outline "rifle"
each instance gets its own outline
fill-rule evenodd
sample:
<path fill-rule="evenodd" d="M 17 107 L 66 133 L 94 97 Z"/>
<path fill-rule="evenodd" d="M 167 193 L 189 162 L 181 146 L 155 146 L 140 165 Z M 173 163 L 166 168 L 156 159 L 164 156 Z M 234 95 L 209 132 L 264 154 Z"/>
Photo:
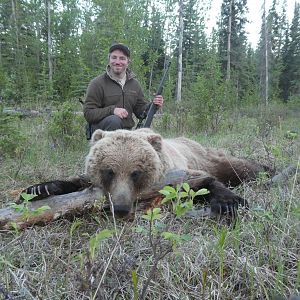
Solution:
<path fill-rule="evenodd" d="M 145 110 L 136 127 L 136 129 L 143 128 L 150 128 L 153 118 L 159 107 L 152 102 L 149 109 L 146 115 Z M 169 61 L 165 69 L 158 88 L 155 95 L 161 95 L 161 94 L 163 90 L 163 86 L 166 79 L 166 76 L 170 66 L 171 62 L 172 61 Z"/>

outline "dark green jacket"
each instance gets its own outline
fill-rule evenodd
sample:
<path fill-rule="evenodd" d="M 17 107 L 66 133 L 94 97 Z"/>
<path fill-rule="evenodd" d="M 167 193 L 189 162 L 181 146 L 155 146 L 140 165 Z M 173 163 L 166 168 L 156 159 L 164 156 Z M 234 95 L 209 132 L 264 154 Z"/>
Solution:
<path fill-rule="evenodd" d="M 127 77 L 123 89 L 120 84 L 109 76 L 107 72 L 93 79 L 88 86 L 84 106 L 84 117 L 88 123 L 93 124 L 100 122 L 104 118 L 113 114 L 115 107 L 124 108 L 128 111 L 128 118 L 122 119 L 123 127 L 130 130 L 134 125 L 133 114 L 137 117 L 140 117 L 149 106 L 149 102 L 145 101 L 143 92 L 139 82 L 135 79 L 135 75 L 131 71 L 127 70 Z"/>

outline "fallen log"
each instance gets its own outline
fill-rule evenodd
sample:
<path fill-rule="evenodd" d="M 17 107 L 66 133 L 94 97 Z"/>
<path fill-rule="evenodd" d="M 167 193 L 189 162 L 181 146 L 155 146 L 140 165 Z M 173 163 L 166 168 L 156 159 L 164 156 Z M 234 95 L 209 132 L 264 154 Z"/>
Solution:
<path fill-rule="evenodd" d="M 285 184 L 288 181 L 290 177 L 295 175 L 296 174 L 299 167 L 300 166 L 293 165 L 291 165 L 289 166 L 281 171 L 281 172 L 274 176 L 266 182 L 266 186 L 281 185 Z"/>
<path fill-rule="evenodd" d="M 37 201 L 32 201 L 28 203 L 28 211 L 25 216 L 23 211 L 20 212 L 13 207 L 9 207 L 0 209 L 0 229 L 10 229 L 14 228 L 23 229 L 29 226 L 37 224 L 45 224 L 67 215 L 74 215 L 82 214 L 91 209 L 95 205 L 97 201 L 103 197 L 103 192 L 99 189 L 91 189 L 89 188 L 82 191 L 57 196 L 53 196 Z M 45 210 L 38 214 L 34 213 L 43 206 L 49 206 L 49 209 Z"/>
<path fill-rule="evenodd" d="M 48 115 L 52 116 L 53 114 L 57 112 L 57 110 L 52 110 L 46 109 L 45 111 L 41 111 L 26 109 L 22 109 L 18 108 L 14 109 L 8 108 L 4 108 L 2 112 L 7 115 L 13 115 L 25 117 L 36 117 L 44 115 Z M 83 112 L 79 111 L 75 111 L 77 112 L 72 112 L 76 115 L 83 115 Z"/>
<path fill-rule="evenodd" d="M 28 203 L 26 215 L 22 212 L 17 211 L 15 207 L 11 207 L 0 209 L 0 229 L 8 230 L 14 228 L 23 229 L 36 224 L 40 225 L 49 223 L 62 217 L 82 215 L 96 207 L 103 209 L 109 208 L 109 203 L 102 201 L 104 194 L 102 190 L 97 188 L 88 188 L 82 191 L 56 196 L 50 196 L 44 199 L 36 201 L 31 201 Z M 138 209 L 145 209 L 151 206 L 155 200 L 159 202 L 158 196 L 162 200 L 162 195 L 158 192 L 166 185 L 170 185 L 175 186 L 180 183 L 187 182 L 191 188 L 196 189 L 203 180 L 203 176 L 196 176 L 192 174 L 188 174 L 184 171 L 180 170 L 175 170 L 168 173 L 162 182 L 156 184 L 147 191 L 141 194 L 139 202 Z M 44 206 L 48 206 L 49 208 L 37 214 L 37 210 Z"/>

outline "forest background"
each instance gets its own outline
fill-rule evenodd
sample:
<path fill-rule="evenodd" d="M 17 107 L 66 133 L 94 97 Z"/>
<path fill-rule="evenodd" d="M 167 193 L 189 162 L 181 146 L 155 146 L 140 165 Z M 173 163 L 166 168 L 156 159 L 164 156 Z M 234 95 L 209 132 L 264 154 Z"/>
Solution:
<path fill-rule="evenodd" d="M 88 84 L 91 79 L 104 71 L 107 63 L 107 53 L 110 46 L 114 41 L 123 42 L 130 46 L 132 53 L 131 67 L 143 85 L 146 97 L 150 98 L 157 87 L 165 65 L 168 60 L 172 61 L 171 70 L 164 92 L 167 106 L 182 108 L 194 117 L 193 122 L 199 127 L 217 120 L 221 112 L 232 108 L 275 101 L 287 101 L 299 98 L 300 88 L 300 4 L 295 2 L 294 15 L 290 23 L 287 17 L 284 4 L 279 6 L 278 1 L 274 0 L 268 11 L 264 2 L 262 8 L 262 20 L 260 40 L 255 49 L 248 41 L 245 26 L 247 22 L 247 0 L 223 0 L 221 11 L 216 27 L 209 34 L 207 30 L 206 17 L 210 8 L 210 1 L 182 0 L 139 1 L 129 0 L 101 1 L 49 0 L 45 1 L 33 0 L 3 0 L 0 4 L 0 86 L 1 94 L 7 106 L 20 105 L 50 107 L 66 101 L 83 98 Z"/>

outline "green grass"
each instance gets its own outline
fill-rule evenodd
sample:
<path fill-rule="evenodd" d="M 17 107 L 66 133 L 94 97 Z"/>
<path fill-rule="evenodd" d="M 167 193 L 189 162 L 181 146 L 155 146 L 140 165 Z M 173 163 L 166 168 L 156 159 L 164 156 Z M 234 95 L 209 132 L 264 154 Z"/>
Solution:
<path fill-rule="evenodd" d="M 176 248 L 159 262 L 157 271 L 148 288 L 146 299 L 271 299 L 276 295 L 287 297 L 300 294 L 300 197 L 299 176 L 292 176 L 284 185 L 267 188 L 257 183 L 243 185 L 235 190 L 250 202 L 249 212 L 241 212 L 235 228 L 215 219 L 176 218 L 169 212 L 165 212 L 162 220 L 173 233 L 192 235 L 191 240 L 178 244 Z M 149 274 L 154 259 L 148 236 L 134 229 L 138 226 L 147 225 L 140 212 L 132 222 L 117 220 L 115 226 L 112 218 L 95 211 L 77 220 L 62 219 L 42 227 L 35 226 L 20 232 L 0 231 L 0 299 L 5 299 L 2 290 L 19 299 L 134 299 L 134 292 L 140 294 Z M 235 155 L 252 159 L 275 167 L 279 170 L 291 164 L 299 164 L 300 134 L 300 112 L 296 107 L 273 105 L 267 114 L 262 110 L 251 108 L 229 114 L 224 118 L 217 132 L 201 131 L 197 134 L 187 128 L 176 133 L 174 129 L 167 132 L 162 130 L 158 121 L 155 129 L 171 136 L 182 134 L 191 137 L 205 145 L 222 148 Z M 14 200 L 9 191 L 45 180 L 62 179 L 82 172 L 88 145 L 83 131 L 78 133 L 76 145 L 71 147 L 54 146 L 47 133 L 49 118 L 18 119 L 18 128 L 26 138 L 18 155 L 1 157 L 0 207 L 6 207 Z M 104 229 L 114 230 L 116 226 L 119 235 L 101 241 L 91 262 L 87 258 L 91 237 Z M 299 135 L 295 138 L 288 137 L 287 132 L 293 130 Z M 132 282 L 133 271 L 137 276 L 137 282 Z"/>

